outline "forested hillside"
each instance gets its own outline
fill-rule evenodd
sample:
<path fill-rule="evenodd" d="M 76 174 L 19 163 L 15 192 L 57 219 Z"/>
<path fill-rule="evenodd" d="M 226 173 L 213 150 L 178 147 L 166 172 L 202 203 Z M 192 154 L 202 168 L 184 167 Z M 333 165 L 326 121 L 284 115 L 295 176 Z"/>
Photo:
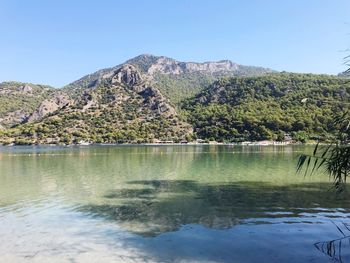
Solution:
<path fill-rule="evenodd" d="M 175 141 L 199 139 L 232 142 L 270 140 L 282 141 L 291 137 L 294 141 L 327 140 L 333 136 L 332 122 L 336 113 L 350 109 L 350 80 L 343 76 L 283 73 L 276 73 L 266 68 L 243 66 L 228 60 L 198 63 L 190 62 L 180 62 L 169 58 L 149 55 L 141 55 L 113 68 L 103 69 L 80 79 L 61 89 L 54 89 L 48 86 L 13 82 L 0 83 L 0 143 L 31 144 L 67 144 L 78 143 L 82 141 L 104 143 Z"/>
<path fill-rule="evenodd" d="M 191 99 L 184 102 L 182 106 L 189 122 L 193 125 L 195 133 L 199 138 L 223 141 L 270 140 L 283 140 L 286 134 L 291 135 L 295 140 L 302 141 L 321 138 L 325 140 L 332 135 L 332 122 L 334 113 L 349 109 L 350 95 L 350 82 L 345 79 L 323 75 L 300 74 L 281 73 L 257 77 L 242 77 L 221 79 Z"/>
<path fill-rule="evenodd" d="M 192 130 L 190 125 L 181 121 L 175 110 L 165 97 L 156 89 L 143 80 L 141 74 L 131 65 L 124 65 L 107 78 L 99 86 L 92 89 L 87 88 L 73 100 L 60 98 L 59 101 L 65 101 L 56 105 L 55 101 L 48 100 L 42 103 L 47 108 L 49 104 L 54 110 L 20 126 L 0 132 L 0 140 L 4 143 L 27 144 L 67 144 L 78 143 L 82 141 L 100 143 L 124 143 L 151 142 L 155 140 L 171 140 L 178 141 L 185 138 Z"/>

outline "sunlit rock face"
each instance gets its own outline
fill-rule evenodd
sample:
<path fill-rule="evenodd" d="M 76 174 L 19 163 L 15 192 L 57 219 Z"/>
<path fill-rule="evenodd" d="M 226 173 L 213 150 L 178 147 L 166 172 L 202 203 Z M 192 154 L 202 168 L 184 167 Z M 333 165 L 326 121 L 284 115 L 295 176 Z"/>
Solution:
<path fill-rule="evenodd" d="M 39 107 L 41 102 L 50 96 L 54 91 L 52 87 L 44 85 L 39 85 L 28 83 L 24 83 L 12 81 L 10 82 L 4 82 L 0 83 L 0 125 L 4 128 L 8 128 L 19 124 L 27 121 L 29 116 Z"/>
<path fill-rule="evenodd" d="M 73 103 L 73 100 L 69 98 L 67 94 L 59 92 L 58 92 L 51 98 L 47 99 L 43 101 L 40 105 L 29 117 L 27 121 L 28 122 L 38 120 L 49 114 L 54 112 L 64 107 Z"/>
<path fill-rule="evenodd" d="M 6 129 L 12 127 L 18 128 L 19 132 L 16 138 L 11 135 L 0 138 L 0 142 L 11 143 L 17 141 L 30 144 L 35 143 L 70 143 L 82 140 L 87 140 L 110 143 L 114 143 L 122 138 L 128 142 L 174 141 L 178 142 L 184 139 L 193 137 L 193 128 L 178 111 L 184 99 L 194 96 L 197 92 L 210 84 L 216 79 L 226 76 L 264 74 L 272 70 L 262 68 L 242 66 L 228 60 L 213 62 L 181 62 L 164 56 L 140 55 L 114 67 L 103 69 L 83 77 L 62 88 L 55 89 L 48 86 L 14 82 L 0 84 L 0 105 L 9 105 L 6 109 L 0 108 L 0 125 Z M 109 133 L 109 139 L 103 136 Z M 143 133 L 139 132 L 142 126 Z M 1 102 L 4 97 L 5 103 Z"/>
<path fill-rule="evenodd" d="M 24 125 L 23 129 L 19 127 L 20 131 L 16 140 L 25 139 L 31 143 L 40 144 L 79 143 L 80 141 L 113 143 L 120 142 L 151 142 L 155 139 L 167 141 L 184 139 L 189 134 L 193 133 L 191 126 L 183 121 L 179 116 L 175 108 L 154 84 L 154 82 L 144 77 L 140 70 L 132 65 L 126 64 L 104 74 L 98 81 L 99 84 L 94 87 L 90 86 L 83 88 L 59 89 L 53 92 L 52 96 L 44 100 L 30 116 L 24 115 L 23 119 Z M 38 135 L 42 130 L 46 131 L 44 136 Z M 10 143 L 15 139 L 9 138 Z"/>
<path fill-rule="evenodd" d="M 198 63 L 196 62 L 183 62 L 163 56 L 156 56 L 147 54 L 143 54 L 129 60 L 122 64 L 109 68 L 102 69 L 87 75 L 69 84 L 62 89 L 54 89 L 48 86 L 16 82 L 8 82 L 0 83 L 0 97 L 12 97 L 8 100 L 17 100 L 21 103 L 16 103 L 3 112 L 0 111 L 0 124 L 4 127 L 9 127 L 26 122 L 36 121 L 68 105 L 72 105 L 76 99 L 80 97 L 87 89 L 93 89 L 105 84 L 107 80 L 111 85 L 124 84 L 128 85 L 137 92 L 142 92 L 147 88 L 157 89 L 158 96 L 166 97 L 173 104 L 178 103 L 181 99 L 190 97 L 200 89 L 211 83 L 216 79 L 224 76 L 255 75 L 259 75 L 271 72 L 273 70 L 257 67 L 243 66 L 228 60 Z M 168 112 L 168 110 L 164 111 L 164 102 L 160 108 L 160 112 Z M 175 109 L 170 110 L 170 107 L 166 107 L 174 115 Z"/>
<path fill-rule="evenodd" d="M 140 72 L 132 65 L 126 64 L 116 70 L 114 75 L 111 80 L 111 83 L 114 84 L 117 82 L 119 83 L 123 83 L 123 82 L 129 85 L 136 85 L 141 83 L 142 82 L 142 78 Z"/>
<path fill-rule="evenodd" d="M 227 60 L 220 61 L 216 62 L 205 62 L 201 63 L 189 62 L 181 62 L 165 57 L 159 57 L 156 61 L 152 66 L 150 66 L 147 72 L 148 74 L 152 75 L 156 73 L 171 74 L 178 75 L 178 74 L 198 72 L 205 72 L 209 74 L 212 74 L 220 72 L 229 71 L 235 71 L 239 69 L 239 65 L 231 61 Z"/>
<path fill-rule="evenodd" d="M 115 86 L 122 84 L 126 84 L 130 89 L 134 91 L 144 99 L 143 104 L 150 109 L 158 114 L 162 114 L 165 116 L 175 115 L 177 114 L 175 109 L 170 103 L 168 99 L 162 95 L 162 94 L 157 88 L 153 87 L 153 83 L 148 81 L 144 81 L 141 73 L 134 65 L 126 64 L 114 71 L 114 74 L 109 74 L 110 83 Z"/>
<path fill-rule="evenodd" d="M 179 89 L 183 91 L 183 97 L 189 97 L 194 94 L 188 91 L 198 91 L 198 89 L 210 84 L 219 77 L 234 76 L 254 76 L 274 72 L 273 70 L 267 68 L 241 65 L 229 60 L 225 60 L 208 62 L 183 62 L 164 56 L 156 56 L 148 54 L 142 54 L 126 61 L 125 63 L 109 68 L 102 69 L 91 74 L 85 76 L 80 79 L 69 84 L 65 88 L 69 89 L 76 88 L 80 89 L 88 87 L 93 88 L 98 86 L 105 80 L 115 76 L 113 81 L 123 81 L 133 85 L 139 83 L 141 77 L 143 81 L 148 80 L 152 80 L 159 85 L 157 86 L 163 94 L 175 101 L 174 94 Z M 142 76 L 133 74 L 135 71 L 136 67 Z M 170 78 L 171 83 L 167 83 L 164 79 Z M 127 79 L 122 80 L 122 76 Z M 117 70 L 117 77 L 115 75 Z"/>

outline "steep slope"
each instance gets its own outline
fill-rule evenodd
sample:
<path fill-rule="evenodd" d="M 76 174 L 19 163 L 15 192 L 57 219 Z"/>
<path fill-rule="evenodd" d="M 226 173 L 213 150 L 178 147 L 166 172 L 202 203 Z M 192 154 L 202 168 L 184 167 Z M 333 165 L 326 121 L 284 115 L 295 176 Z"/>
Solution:
<path fill-rule="evenodd" d="M 54 91 L 52 87 L 44 85 L 37 85 L 29 83 L 11 82 L 4 82 L 0 84 L 0 127 L 7 128 L 25 121 L 31 115 L 44 99 L 48 98 Z"/>
<path fill-rule="evenodd" d="M 21 143 L 75 143 L 82 140 L 86 141 L 107 143 L 128 142 L 151 142 L 156 139 L 163 140 L 179 140 L 192 133 L 191 126 L 181 121 L 173 107 L 157 88 L 153 87 L 149 83 L 134 66 L 126 64 L 102 76 L 99 85 L 94 88 L 78 88 L 82 94 L 68 98 L 53 111 L 41 117 L 37 121 L 20 126 L 16 129 L 9 130 L 3 137 L 3 141 Z"/>
<path fill-rule="evenodd" d="M 152 80 L 157 88 L 174 103 L 178 103 L 182 99 L 187 98 L 193 95 L 209 84 L 223 76 L 256 76 L 273 72 L 272 70 L 265 68 L 240 65 L 228 60 L 213 62 L 196 63 L 194 62 L 180 62 L 170 58 L 162 56 L 144 55 L 140 55 L 123 63 L 130 64 L 135 66 L 148 80 Z M 92 74 L 86 76 L 66 86 L 65 89 L 78 91 L 83 88 L 92 88 L 98 86 L 103 80 L 104 76 L 109 73 L 120 67 L 120 65 L 114 67 L 100 70 Z"/>
<path fill-rule="evenodd" d="M 150 142 L 158 140 L 169 140 L 178 141 L 184 138 L 189 139 L 195 137 L 212 140 L 227 141 L 262 140 L 267 139 L 282 140 L 287 134 L 300 141 L 317 138 L 328 139 L 332 134 L 333 113 L 349 109 L 350 84 L 347 78 L 322 75 L 281 73 L 272 73 L 269 69 L 239 65 L 228 60 L 202 63 L 180 62 L 170 58 L 147 55 L 141 55 L 115 67 L 101 70 L 84 77 L 61 89 L 54 89 L 47 86 L 13 82 L 0 83 L 0 142 L 24 144 L 31 143 L 63 143 L 67 144 L 85 141 L 108 143 L 123 142 Z"/>
<path fill-rule="evenodd" d="M 350 82 L 343 78 L 322 75 L 279 73 L 258 77 L 246 77 L 228 78 L 217 81 L 211 86 L 194 97 L 183 103 L 183 109 L 187 112 L 188 120 L 193 126 L 196 135 L 201 138 L 223 141 L 234 141 L 276 139 L 282 140 L 285 134 L 289 133 L 294 139 L 301 141 L 320 137 L 326 140 L 332 133 L 333 113 L 349 110 L 350 106 Z"/>
<path fill-rule="evenodd" d="M 193 63 L 195 62 L 180 62 L 173 59 L 162 56 L 144 55 L 140 55 L 120 65 L 111 68 L 103 69 L 88 75 L 72 83 L 61 89 L 54 89 L 48 86 L 13 82 L 8 82 L 0 84 L 0 128 L 8 128 L 26 122 L 31 122 L 39 120 L 44 117 L 55 112 L 68 105 L 72 104 L 74 100 L 79 99 L 86 89 L 94 89 L 104 84 L 106 80 L 112 76 L 116 70 L 124 65 L 132 65 L 136 67 L 145 81 L 152 84 L 151 86 L 157 89 L 166 97 L 170 99 L 171 104 L 176 106 L 182 99 L 192 96 L 222 76 L 242 76 L 259 75 L 271 72 L 271 70 L 258 67 L 242 66 L 227 60 L 215 62 Z"/>

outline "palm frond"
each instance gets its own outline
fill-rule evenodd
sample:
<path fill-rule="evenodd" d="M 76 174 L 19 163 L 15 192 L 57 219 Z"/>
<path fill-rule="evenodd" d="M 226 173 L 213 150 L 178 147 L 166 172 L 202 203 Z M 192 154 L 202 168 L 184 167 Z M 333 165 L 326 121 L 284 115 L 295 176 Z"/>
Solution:
<path fill-rule="evenodd" d="M 320 147 L 320 144 L 317 144 L 314 149 L 311 155 L 302 154 L 299 158 L 297 166 L 297 172 L 301 171 L 304 166 L 305 168 L 305 175 L 309 173 L 310 175 L 314 173 L 314 171 L 322 167 L 324 167 L 327 173 L 333 178 L 334 182 L 335 189 L 339 192 L 344 190 L 346 180 L 348 175 L 350 171 L 350 128 L 350 116 L 349 111 L 347 111 L 334 118 L 334 127 L 337 129 L 338 133 L 336 140 L 329 144 L 324 147 Z"/>

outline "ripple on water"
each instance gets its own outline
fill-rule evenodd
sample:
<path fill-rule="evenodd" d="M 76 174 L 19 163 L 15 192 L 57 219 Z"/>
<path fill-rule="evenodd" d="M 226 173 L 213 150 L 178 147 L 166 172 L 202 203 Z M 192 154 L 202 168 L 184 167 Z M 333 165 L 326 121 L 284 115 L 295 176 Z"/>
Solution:
<path fill-rule="evenodd" d="M 349 202 L 335 198 L 329 188 L 328 178 L 318 175 L 306 178 L 295 174 L 295 164 L 291 161 L 300 153 L 300 148 L 283 148 L 205 147 L 141 147 L 43 148 L 39 147 L 7 150 L 0 163 L 0 261 L 13 262 L 208 262 L 328 262 L 329 256 L 323 249 L 325 244 L 335 248 L 341 247 L 343 260 L 349 258 L 349 248 L 338 240 L 350 232 L 347 225 L 350 209 Z"/>

